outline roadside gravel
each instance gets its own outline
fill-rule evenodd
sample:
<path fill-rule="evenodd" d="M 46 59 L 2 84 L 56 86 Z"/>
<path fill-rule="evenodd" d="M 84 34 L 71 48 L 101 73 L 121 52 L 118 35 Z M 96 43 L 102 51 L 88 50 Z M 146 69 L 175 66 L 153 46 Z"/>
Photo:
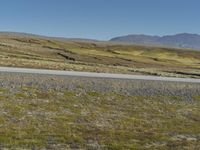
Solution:
<path fill-rule="evenodd" d="M 0 87 L 10 89 L 11 92 L 16 92 L 14 91 L 20 90 L 21 87 L 25 86 L 32 87 L 36 87 L 41 90 L 45 92 L 51 90 L 62 91 L 69 90 L 73 91 L 74 90 L 79 90 L 83 92 L 94 92 L 109 93 L 111 92 L 120 94 L 124 94 L 134 96 L 172 96 L 177 97 L 175 96 L 181 97 L 188 102 L 192 102 L 194 97 L 200 94 L 200 83 L 185 83 L 175 82 L 153 81 L 134 80 L 114 79 L 95 78 L 79 77 L 61 76 L 49 75 L 38 75 L 34 74 L 12 73 L 0 73 Z"/>

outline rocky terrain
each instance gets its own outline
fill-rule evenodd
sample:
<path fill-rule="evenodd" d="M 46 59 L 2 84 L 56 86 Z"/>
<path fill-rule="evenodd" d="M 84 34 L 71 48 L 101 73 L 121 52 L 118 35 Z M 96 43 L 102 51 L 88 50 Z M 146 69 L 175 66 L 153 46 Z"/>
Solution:
<path fill-rule="evenodd" d="M 131 80 L 125 80 L 71 77 L 47 75 L 0 73 L 0 145 L 1 149 L 84 149 L 178 149 L 200 149 L 200 106 L 200 84 L 153 81 Z"/>

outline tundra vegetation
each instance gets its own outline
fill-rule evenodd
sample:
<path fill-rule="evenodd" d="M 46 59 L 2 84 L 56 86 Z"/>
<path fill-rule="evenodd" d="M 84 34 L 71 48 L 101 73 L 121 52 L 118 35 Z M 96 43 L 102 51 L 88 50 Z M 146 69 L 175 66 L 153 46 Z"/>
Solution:
<path fill-rule="evenodd" d="M 101 72 L 135 74 L 153 75 L 162 76 L 185 77 L 200 78 L 200 52 L 186 49 L 178 49 L 146 46 L 124 45 L 120 44 L 105 42 L 86 41 L 76 40 L 57 39 L 33 36 L 14 35 L 0 34 L 0 66 L 21 67 L 50 69 L 67 70 L 82 71 Z"/>
<path fill-rule="evenodd" d="M 1 149 L 83 149 L 145 149 L 149 150 L 157 149 L 161 150 L 172 149 L 200 149 L 200 84 L 153 81 L 131 80 L 101 79 L 93 78 L 84 78 L 42 75 L 20 74 L 0 73 L 0 143 Z"/>

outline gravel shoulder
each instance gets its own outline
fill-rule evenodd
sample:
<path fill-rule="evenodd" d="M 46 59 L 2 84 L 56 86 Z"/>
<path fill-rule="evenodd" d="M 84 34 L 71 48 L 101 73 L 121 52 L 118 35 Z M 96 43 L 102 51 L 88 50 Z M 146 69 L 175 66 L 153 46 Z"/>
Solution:
<path fill-rule="evenodd" d="M 165 77 L 151 76 L 137 75 L 119 74 L 101 73 L 84 72 L 66 71 L 53 70 L 37 69 L 19 68 L 4 67 L 0 67 L 0 72 L 13 73 L 22 73 L 31 74 L 46 75 L 65 76 L 80 77 L 97 78 L 116 79 L 123 80 L 121 79 L 130 80 L 137 80 L 154 81 L 158 81 L 175 82 L 179 82 L 196 83 L 200 83 L 200 79 L 188 78 L 181 78 Z"/>

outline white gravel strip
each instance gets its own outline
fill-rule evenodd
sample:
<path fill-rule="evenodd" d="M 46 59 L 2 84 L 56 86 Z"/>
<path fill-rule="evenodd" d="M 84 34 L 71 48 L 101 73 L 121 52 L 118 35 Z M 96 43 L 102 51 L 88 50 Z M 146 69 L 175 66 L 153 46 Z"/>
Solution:
<path fill-rule="evenodd" d="M 137 75 L 119 74 L 101 73 L 82 72 L 68 71 L 49 70 L 39 69 L 18 68 L 5 67 L 0 67 L 0 72 L 13 73 L 23 73 L 34 74 L 51 75 L 67 76 L 82 77 L 102 78 L 118 79 L 122 79 L 139 80 L 143 80 L 156 81 L 160 81 L 177 82 L 181 82 L 196 83 L 200 83 L 200 79 L 186 78 L 179 78 L 165 77 L 151 76 Z"/>

